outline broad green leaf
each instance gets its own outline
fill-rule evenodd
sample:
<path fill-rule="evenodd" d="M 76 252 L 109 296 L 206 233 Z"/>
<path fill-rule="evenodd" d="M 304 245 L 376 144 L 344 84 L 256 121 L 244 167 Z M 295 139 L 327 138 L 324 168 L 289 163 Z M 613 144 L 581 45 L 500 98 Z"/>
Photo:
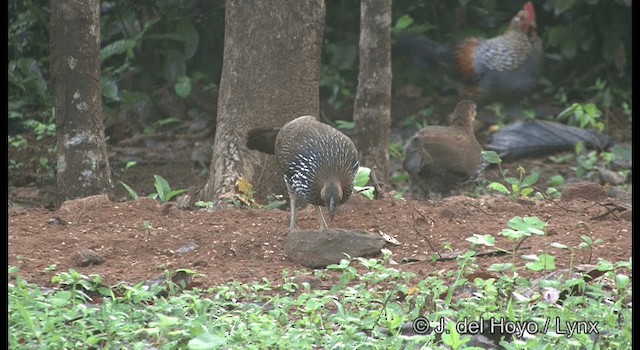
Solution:
<path fill-rule="evenodd" d="M 73 295 L 71 291 L 60 291 L 55 293 L 51 300 L 52 305 L 56 307 L 62 307 L 66 305 L 71 300 Z"/>
<path fill-rule="evenodd" d="M 413 18 L 409 15 L 405 14 L 397 20 L 393 28 L 394 33 L 395 32 L 400 31 L 407 28 L 408 27 L 414 22 Z"/>
<path fill-rule="evenodd" d="M 137 193 L 129 186 L 121 181 L 120 182 L 120 183 L 125 189 L 129 194 L 130 196 L 133 200 L 137 200 L 139 198 Z"/>
<path fill-rule="evenodd" d="M 476 244 L 488 246 L 494 246 L 495 244 L 495 237 L 489 234 L 482 235 L 478 234 L 473 234 L 473 236 L 471 237 L 466 238 L 466 240 L 474 244 Z"/>
<path fill-rule="evenodd" d="M 189 191 L 186 189 L 180 189 L 178 190 L 170 191 L 166 198 L 166 201 L 169 201 L 178 196 Z"/>
<path fill-rule="evenodd" d="M 285 200 L 275 200 L 277 201 L 270 202 L 264 209 L 268 211 L 280 208 L 281 207 L 287 203 L 287 201 Z"/>
<path fill-rule="evenodd" d="M 505 186 L 501 184 L 496 182 L 493 182 L 488 185 L 487 184 L 487 188 L 498 192 L 502 194 L 510 194 L 510 192 Z"/>
<path fill-rule="evenodd" d="M 138 163 L 135 161 L 131 161 L 127 162 L 125 166 L 125 170 L 127 170 L 137 165 Z"/>
<path fill-rule="evenodd" d="M 355 127 L 355 122 L 351 121 L 341 120 L 337 120 L 335 121 L 337 129 L 346 130 L 353 130 Z"/>
<path fill-rule="evenodd" d="M 107 99 L 111 101 L 119 101 L 120 99 L 118 86 L 115 80 L 103 77 L 101 80 L 102 95 Z"/>
<path fill-rule="evenodd" d="M 615 277 L 615 283 L 617 288 L 620 289 L 624 289 L 628 286 L 630 281 L 630 277 L 626 275 L 621 274 L 617 274 Z"/>
<path fill-rule="evenodd" d="M 110 57 L 117 54 L 121 54 L 126 52 L 135 46 L 135 40 L 131 39 L 121 39 L 107 45 L 102 48 L 100 52 L 100 56 L 101 60 L 105 60 Z"/>
<path fill-rule="evenodd" d="M 561 243 L 555 242 L 554 242 L 550 244 L 552 247 L 560 249 L 571 249 L 568 246 Z"/>
<path fill-rule="evenodd" d="M 538 181 L 540 174 L 539 172 L 533 172 L 533 173 L 525 177 L 522 182 L 522 186 L 525 187 L 533 185 Z"/>
<path fill-rule="evenodd" d="M 487 270 L 491 272 L 500 272 L 512 269 L 514 265 L 511 263 L 499 263 L 495 264 L 492 264 Z"/>
<path fill-rule="evenodd" d="M 174 85 L 174 89 L 177 95 L 183 98 L 184 98 L 188 97 L 192 89 L 191 82 L 190 78 L 186 76 L 181 76 L 178 80 Z"/>
<path fill-rule="evenodd" d="M 371 186 L 363 186 L 365 187 L 358 186 L 354 186 L 354 191 L 361 194 L 362 195 L 369 199 L 374 199 L 375 197 L 375 191 L 373 187 Z"/>
<path fill-rule="evenodd" d="M 533 188 L 529 187 L 527 188 L 525 188 L 520 191 L 520 195 L 523 197 L 529 197 L 529 196 L 534 190 Z"/>
<path fill-rule="evenodd" d="M 520 182 L 519 179 L 512 177 L 507 177 L 503 180 L 509 184 L 513 186 L 518 186 Z"/>
<path fill-rule="evenodd" d="M 157 193 L 161 201 L 165 202 L 167 201 L 166 197 L 171 191 L 170 185 L 169 184 L 162 176 L 158 175 L 154 175 L 154 185 L 157 191 Z"/>
<path fill-rule="evenodd" d="M 502 163 L 502 159 L 499 156 L 495 151 L 482 151 L 482 157 L 488 162 L 492 164 L 498 164 Z"/>
<path fill-rule="evenodd" d="M 369 181 L 370 177 L 371 169 L 367 167 L 359 167 L 359 168 L 356 174 L 354 186 L 364 187 Z"/>

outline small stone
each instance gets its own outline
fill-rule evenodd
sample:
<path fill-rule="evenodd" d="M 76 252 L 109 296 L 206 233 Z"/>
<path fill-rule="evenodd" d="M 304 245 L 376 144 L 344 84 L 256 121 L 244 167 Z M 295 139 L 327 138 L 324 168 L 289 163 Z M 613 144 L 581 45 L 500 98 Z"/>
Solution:
<path fill-rule="evenodd" d="M 632 220 L 632 210 L 630 209 L 624 211 L 619 214 L 619 217 L 624 220 L 627 221 L 631 222 Z"/>
<path fill-rule="evenodd" d="M 59 211 L 62 212 L 77 213 L 83 210 L 95 210 L 111 202 L 106 194 L 101 194 L 70 200 L 63 202 Z"/>
<path fill-rule="evenodd" d="M 565 185 L 562 190 L 561 201 L 569 201 L 577 199 L 582 199 L 592 201 L 597 201 L 606 200 L 608 197 L 606 189 L 602 186 L 596 183 L 590 182 L 578 182 Z"/>
<path fill-rule="evenodd" d="M 197 243 L 194 242 L 190 242 L 182 246 L 175 251 L 175 253 L 180 254 L 185 254 L 190 253 L 198 249 L 199 247 Z"/>
<path fill-rule="evenodd" d="M 72 254 L 71 259 L 74 265 L 78 267 L 85 267 L 93 265 L 99 265 L 104 263 L 104 258 L 100 254 L 93 250 L 89 249 L 84 249 L 86 250 L 77 251 Z"/>

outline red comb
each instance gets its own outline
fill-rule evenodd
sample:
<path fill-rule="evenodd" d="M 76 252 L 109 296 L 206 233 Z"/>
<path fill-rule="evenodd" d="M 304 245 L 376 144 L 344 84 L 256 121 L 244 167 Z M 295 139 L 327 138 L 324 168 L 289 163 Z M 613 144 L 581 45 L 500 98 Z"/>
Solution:
<path fill-rule="evenodd" d="M 531 2 L 529 1 L 524 5 L 524 9 L 529 15 L 529 20 L 532 22 L 536 21 L 535 20 L 535 11 L 533 6 Z"/>

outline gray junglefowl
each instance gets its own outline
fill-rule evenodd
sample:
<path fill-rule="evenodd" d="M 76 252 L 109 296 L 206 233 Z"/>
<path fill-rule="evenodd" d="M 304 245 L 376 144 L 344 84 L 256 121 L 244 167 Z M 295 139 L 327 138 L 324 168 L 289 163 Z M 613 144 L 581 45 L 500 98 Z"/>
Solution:
<path fill-rule="evenodd" d="M 321 206 L 327 206 L 331 219 L 335 215 L 337 207 L 348 199 L 352 193 L 356 174 L 359 167 L 358 152 L 350 138 L 331 126 L 318 121 L 312 116 L 301 116 L 287 123 L 281 128 L 250 130 L 247 137 L 247 147 L 268 154 L 275 154 L 277 163 L 283 174 L 289 192 L 291 212 L 290 231 L 296 231 L 296 199 L 316 206 L 321 230 L 327 229 L 327 225 L 321 210 Z"/>
<path fill-rule="evenodd" d="M 451 48 L 418 36 L 403 36 L 396 39 L 394 47 L 407 53 L 413 58 L 414 64 L 424 69 L 434 62 L 451 78 L 466 83 L 465 96 L 483 106 L 497 101 L 506 104 L 513 104 L 530 94 L 537 84 L 543 65 L 543 53 L 542 42 L 536 32 L 536 18 L 534 8 L 531 2 L 527 2 L 522 9 L 511 19 L 508 29 L 502 35 L 488 39 L 475 37 L 467 38 Z"/>

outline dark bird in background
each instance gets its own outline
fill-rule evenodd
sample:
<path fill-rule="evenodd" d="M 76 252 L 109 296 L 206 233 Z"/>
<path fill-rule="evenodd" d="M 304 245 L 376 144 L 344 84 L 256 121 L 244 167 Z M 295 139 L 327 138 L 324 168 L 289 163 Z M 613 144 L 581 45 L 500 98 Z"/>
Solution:
<path fill-rule="evenodd" d="M 290 231 L 297 231 L 296 220 L 296 199 L 317 206 L 320 229 L 326 229 L 327 225 L 322 213 L 321 206 L 327 206 L 331 219 L 335 216 L 337 206 L 345 202 L 352 194 L 356 174 L 359 167 L 358 152 L 351 139 L 333 127 L 318 121 L 312 116 L 301 116 L 285 124 L 282 128 L 270 129 L 255 129 L 248 132 L 247 143 L 248 148 L 275 155 L 279 167 L 282 171 L 289 192 L 291 212 Z"/>
<path fill-rule="evenodd" d="M 476 104 L 469 100 L 461 100 L 450 117 L 450 126 L 428 126 L 418 131 L 414 136 L 410 138 L 405 147 L 405 158 L 403 162 L 403 166 L 410 176 L 411 190 L 416 195 L 433 199 L 439 199 L 451 195 L 465 182 L 470 181 L 477 177 L 482 170 L 481 146 L 476 139 L 472 125 L 476 115 Z"/>
<path fill-rule="evenodd" d="M 418 68 L 430 69 L 429 63 L 434 63 L 451 78 L 467 83 L 466 97 L 473 100 L 481 106 L 495 102 L 510 104 L 518 102 L 529 94 L 535 87 L 543 65 L 543 52 L 542 43 L 536 32 L 536 17 L 532 2 L 527 2 L 524 6 L 511 20 L 508 28 L 504 34 L 488 39 L 473 37 L 463 40 L 452 48 L 440 44 L 419 36 L 403 36 L 396 39 L 395 45 L 398 50 L 409 53 Z"/>

